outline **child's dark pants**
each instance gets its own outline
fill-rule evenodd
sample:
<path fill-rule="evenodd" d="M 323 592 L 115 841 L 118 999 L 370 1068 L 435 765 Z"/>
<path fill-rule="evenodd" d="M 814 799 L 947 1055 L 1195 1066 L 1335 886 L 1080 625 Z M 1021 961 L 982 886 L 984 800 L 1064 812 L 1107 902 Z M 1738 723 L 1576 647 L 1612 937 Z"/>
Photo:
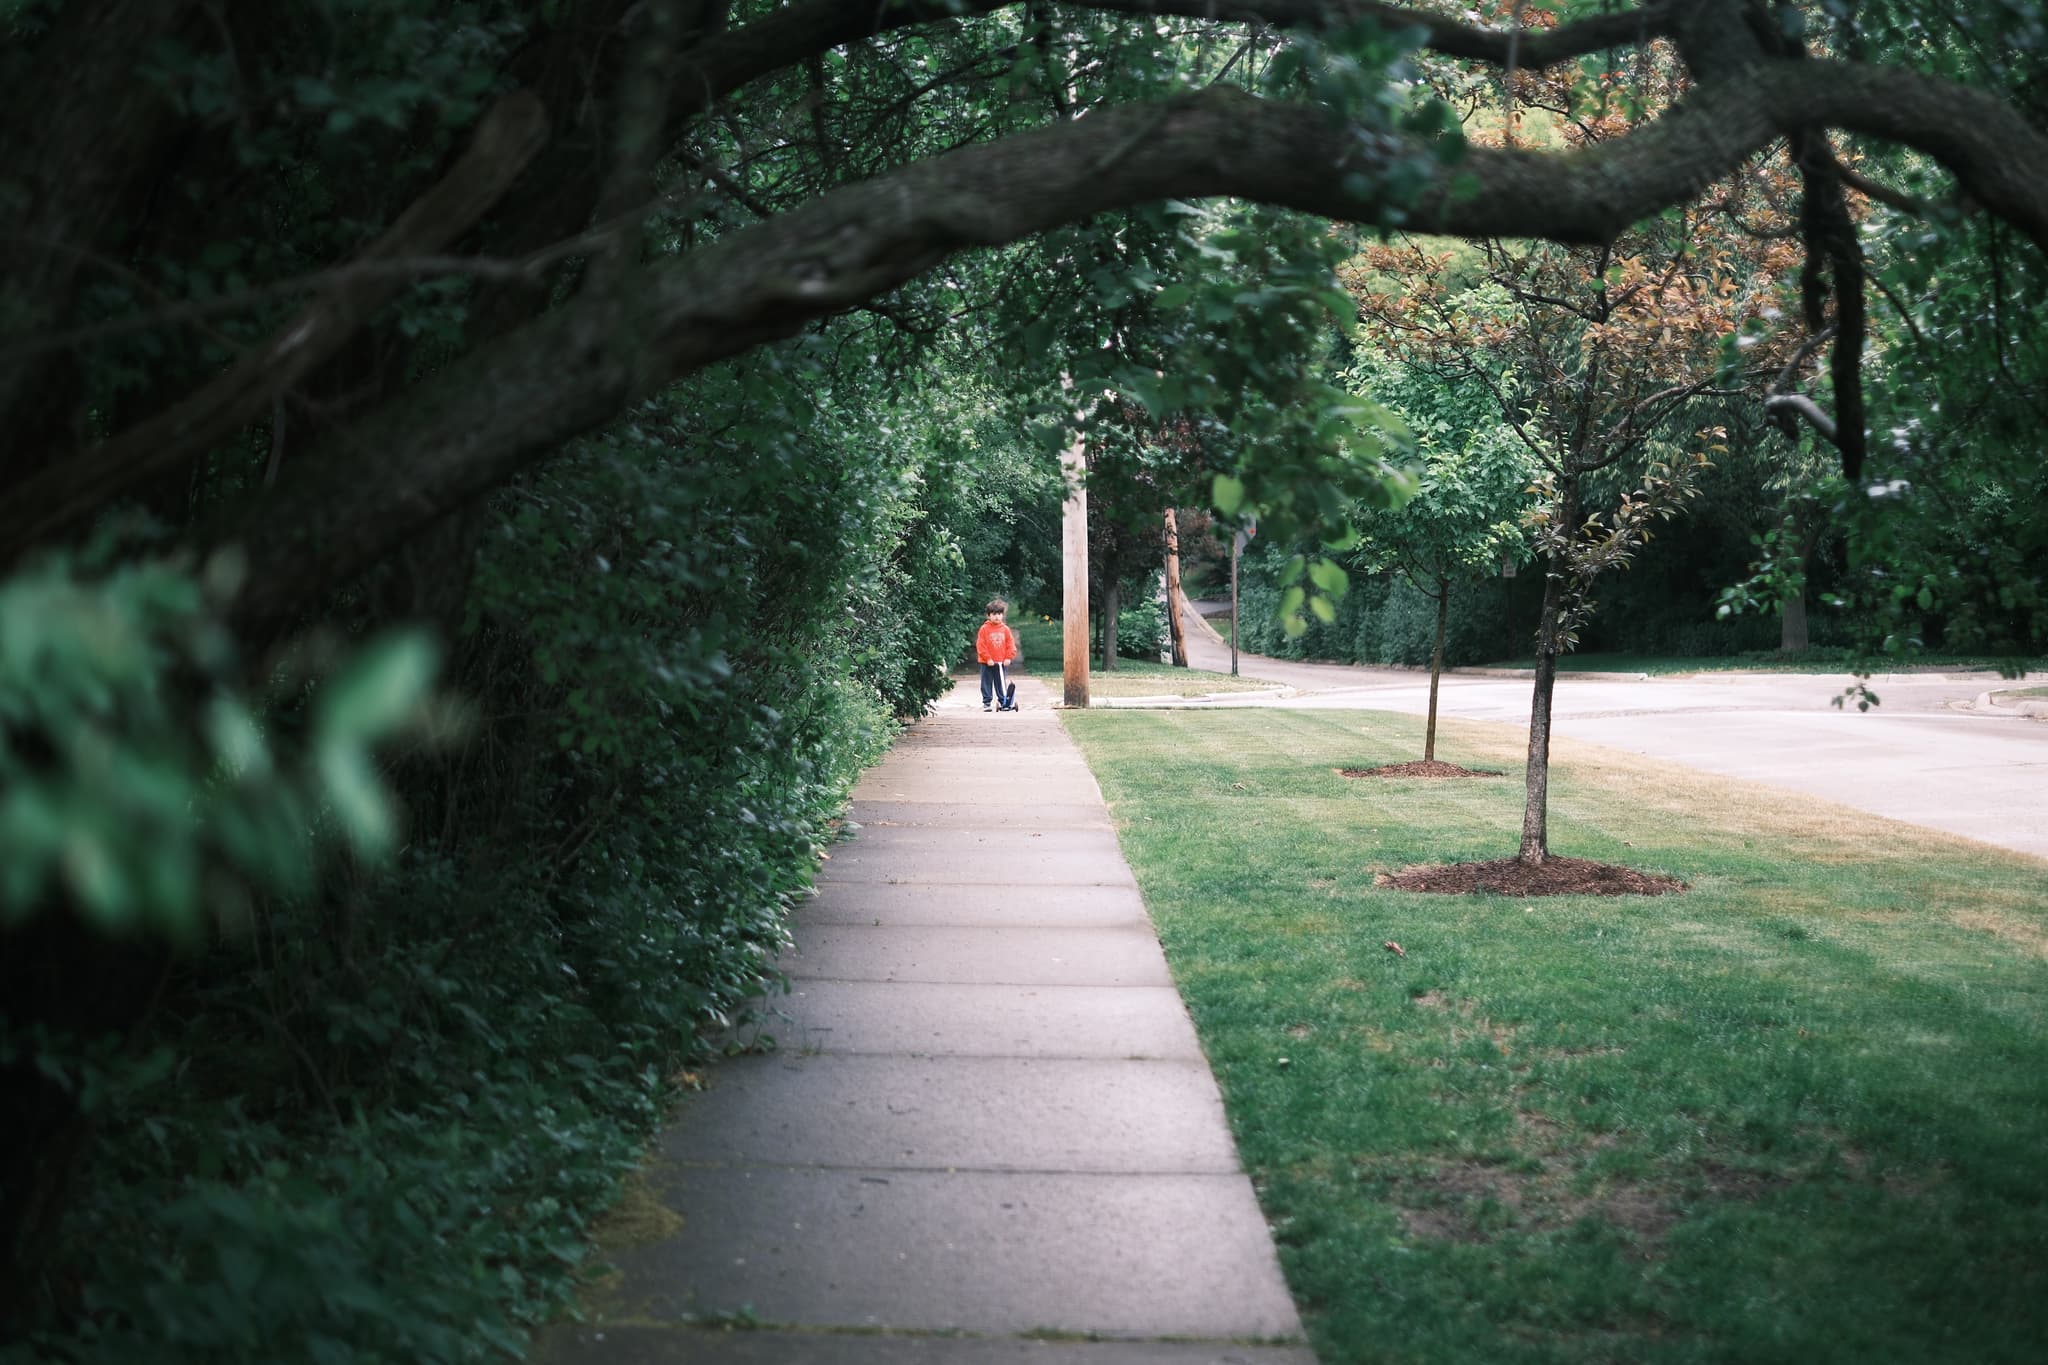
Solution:
<path fill-rule="evenodd" d="M 980 679 L 982 700 L 985 707 L 990 705 L 993 700 L 1000 701 L 1001 673 L 1001 665 L 984 663 L 980 665 Z"/>

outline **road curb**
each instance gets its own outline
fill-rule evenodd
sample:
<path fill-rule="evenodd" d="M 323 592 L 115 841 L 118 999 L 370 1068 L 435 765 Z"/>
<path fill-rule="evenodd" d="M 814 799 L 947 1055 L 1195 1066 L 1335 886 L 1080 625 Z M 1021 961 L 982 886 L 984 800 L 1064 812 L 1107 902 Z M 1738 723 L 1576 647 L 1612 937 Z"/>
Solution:
<path fill-rule="evenodd" d="M 1979 713 L 2035 719 L 2048 719 L 2048 699 L 2022 699 L 2006 702 L 1997 700 L 2003 693 L 1987 691 L 1978 695 L 1971 709 Z"/>

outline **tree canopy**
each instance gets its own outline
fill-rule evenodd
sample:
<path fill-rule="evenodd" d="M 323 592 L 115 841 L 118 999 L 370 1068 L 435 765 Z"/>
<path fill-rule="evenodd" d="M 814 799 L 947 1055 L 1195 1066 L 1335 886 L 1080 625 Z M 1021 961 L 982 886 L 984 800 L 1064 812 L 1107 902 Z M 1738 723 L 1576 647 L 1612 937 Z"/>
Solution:
<path fill-rule="evenodd" d="M 6 543 L 18 551 L 170 476 L 342 368 L 356 380 L 266 474 L 262 493 L 208 521 L 204 536 L 244 544 L 252 570 L 240 611 L 250 621 L 289 615 L 473 498 L 665 384 L 846 310 L 882 306 L 919 279 L 944 280 L 964 315 L 991 308 L 1002 280 L 967 276 L 958 258 L 1144 204 L 1227 195 L 1347 221 L 1469 236 L 1605 243 L 1790 139 L 1799 171 L 1812 308 L 1840 310 L 1833 379 L 1845 465 L 1859 464 L 1862 266 L 1839 206 L 1854 173 L 1831 138 L 1913 152 L 1949 177 L 1945 199 L 2048 243 L 2048 146 L 2019 93 L 2034 49 L 1998 37 L 2007 9 L 1957 7 L 1925 21 L 1898 7 L 1693 0 L 1513 7 L 1541 28 L 1449 18 L 1430 7 L 1290 0 L 1088 0 L 1057 5 L 988 3 L 554 4 L 207 6 L 176 0 L 72 0 L 15 7 L 8 127 L 36 129 L 0 161 L 11 252 Z M 1683 95 L 1628 134 L 1567 152 L 1471 147 L 1385 84 L 1417 49 L 1509 75 L 1665 45 L 1681 68 Z M 138 373 L 113 400 L 80 374 L 118 354 Z M 434 319 L 389 303 L 439 294 Z"/>

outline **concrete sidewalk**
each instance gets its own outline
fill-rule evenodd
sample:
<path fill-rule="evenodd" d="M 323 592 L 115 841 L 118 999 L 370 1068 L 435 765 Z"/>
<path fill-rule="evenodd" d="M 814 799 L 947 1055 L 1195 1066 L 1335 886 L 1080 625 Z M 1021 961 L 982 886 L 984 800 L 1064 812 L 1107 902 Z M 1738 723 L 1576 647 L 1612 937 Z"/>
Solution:
<path fill-rule="evenodd" d="M 612 1255 L 624 1278 L 597 1306 L 603 1319 L 557 1330 L 542 1355 L 556 1364 L 692 1361 L 836 1365 L 1313 1365 L 1248 1178 L 1240 1168 L 1215 1086 L 1092 777 L 1052 711 L 1046 685 L 1021 678 L 1019 713 L 984 715 L 967 685 L 944 699 L 857 788 L 857 836 L 835 847 L 782 966 L 794 983 L 767 1026 L 777 1050 L 712 1067 L 707 1092 L 684 1105 L 647 1175 L 654 1193 L 684 1221 L 673 1236 Z M 723 1317 L 761 1327 L 727 1332 L 703 1323 Z"/>

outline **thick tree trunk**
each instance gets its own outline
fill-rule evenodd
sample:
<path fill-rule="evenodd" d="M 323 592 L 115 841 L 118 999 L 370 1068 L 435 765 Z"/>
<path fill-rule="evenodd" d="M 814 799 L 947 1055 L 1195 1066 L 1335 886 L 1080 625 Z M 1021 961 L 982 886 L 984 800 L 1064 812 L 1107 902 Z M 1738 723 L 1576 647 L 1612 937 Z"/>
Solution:
<path fill-rule="evenodd" d="M 1786 596 L 1780 601 L 1781 633 L 1779 652 L 1787 654 L 1802 652 L 1809 648 L 1809 637 L 1806 596 L 1803 588 Z"/>
<path fill-rule="evenodd" d="M 1437 726 L 1439 690 L 1447 629 L 1448 581 L 1439 577 L 1436 590 L 1437 620 L 1434 647 L 1432 658 L 1423 762 L 1434 762 L 1434 744 Z"/>
<path fill-rule="evenodd" d="M 1165 570 L 1165 594 L 1171 645 L 1171 663 L 1177 667 L 1189 667 L 1182 613 L 1183 597 L 1180 577 L 1177 523 L 1175 510 L 1169 507 L 1164 514 L 1166 545 Z"/>

